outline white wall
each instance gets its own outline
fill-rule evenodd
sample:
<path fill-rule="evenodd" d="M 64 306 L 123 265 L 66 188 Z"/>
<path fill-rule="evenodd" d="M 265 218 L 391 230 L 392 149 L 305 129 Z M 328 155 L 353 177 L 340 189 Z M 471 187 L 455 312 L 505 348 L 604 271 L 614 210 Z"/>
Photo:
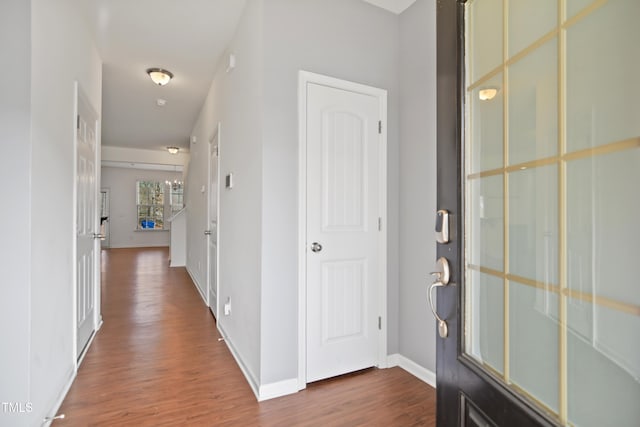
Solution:
<path fill-rule="evenodd" d="M 298 70 L 303 69 L 389 90 L 388 152 L 388 354 L 399 352 L 431 371 L 435 370 L 434 323 L 425 308 L 429 263 L 435 258 L 435 244 L 431 233 L 435 199 L 435 25 L 433 0 L 421 0 L 401 17 L 357 0 L 250 0 L 229 52 L 236 54 L 237 68 L 226 74 L 226 63 L 220 67 L 192 135 L 198 139 L 191 147 L 187 203 L 189 217 L 188 269 L 205 292 L 206 241 L 201 234 L 206 224 L 206 196 L 198 192 L 207 179 L 208 141 L 218 121 L 222 122 L 221 176 L 234 172 L 235 189 L 222 191 L 220 226 L 220 299 L 232 299 L 232 316 L 220 316 L 219 324 L 248 372 L 254 387 L 298 379 L 297 190 L 298 175 L 297 94 Z"/>
<path fill-rule="evenodd" d="M 219 245 L 220 261 L 219 270 L 220 284 L 219 297 L 224 301 L 230 297 L 232 304 L 232 316 L 219 316 L 218 324 L 227 337 L 226 341 L 234 350 L 255 388 L 260 378 L 259 347 L 260 343 L 261 235 L 262 188 L 261 184 L 263 80 L 262 0 L 249 0 L 229 49 L 236 55 L 237 67 L 228 74 L 226 63 L 224 59 L 215 75 L 211 89 L 193 131 L 197 142 L 190 147 L 191 157 L 187 178 L 188 250 L 187 268 L 202 293 L 206 291 L 206 241 L 203 232 L 207 227 L 207 195 L 200 192 L 201 186 L 207 186 L 209 150 L 209 139 L 213 134 L 218 122 L 222 122 L 220 160 L 221 177 L 233 172 L 235 187 L 231 190 L 222 189 L 220 196 L 220 230 Z"/>
<path fill-rule="evenodd" d="M 74 373 L 74 366 L 73 283 L 73 251 L 75 235 L 73 190 L 75 186 L 74 173 L 74 81 L 78 80 L 95 110 L 101 114 L 101 60 L 90 34 L 70 0 L 31 0 L 32 69 L 31 78 L 31 129 L 32 133 L 31 172 L 31 293 L 30 388 L 34 411 L 29 425 L 36 425 L 51 411 Z"/>
<path fill-rule="evenodd" d="M 297 377 L 298 333 L 297 321 L 298 309 L 297 223 L 298 203 L 298 140 L 297 125 L 298 103 L 297 92 L 298 70 L 302 69 L 388 90 L 388 229 L 388 317 L 385 321 L 388 328 L 388 353 L 397 353 L 398 307 L 398 119 L 399 107 L 398 62 L 399 20 L 397 16 L 358 0 L 270 0 L 265 2 L 265 75 L 263 166 L 262 182 L 263 196 L 261 359 L 261 383 L 266 384 Z"/>
<path fill-rule="evenodd" d="M 2 5 L 0 19 L 0 64 L 3 74 L 0 84 L 0 145 L 3 154 L 0 158 L 0 181 L 5 183 L 0 211 L 0 341 L 0 402 L 29 402 L 29 386 L 30 276 L 30 248 L 31 234 L 30 225 L 31 207 L 30 192 L 31 151 L 30 128 L 30 77 L 31 63 L 30 52 L 31 30 L 30 3 L 23 0 L 5 0 Z M 25 421 L 19 415 L 13 416 L 3 413 L 0 407 L 0 425 L 24 425 Z"/>
<path fill-rule="evenodd" d="M 168 230 L 159 231 L 137 231 L 136 188 L 136 181 L 147 180 L 164 182 L 182 179 L 182 173 L 124 168 L 103 167 L 101 187 L 110 189 L 110 216 L 109 220 L 110 234 L 110 248 L 155 247 L 169 246 L 170 240 L 170 234 Z M 169 193 L 167 189 L 165 196 L 168 202 Z M 165 220 L 165 226 L 170 227 L 169 222 Z M 164 218 L 169 219 L 170 214 L 166 214 Z"/>
<path fill-rule="evenodd" d="M 436 342 L 435 321 L 428 307 L 426 293 L 432 280 L 429 274 L 435 264 L 436 250 L 434 235 L 436 204 L 436 43 L 435 0 L 418 0 L 400 16 L 400 87 L 401 91 L 400 120 L 400 295 L 399 353 L 432 372 L 436 370 Z"/>

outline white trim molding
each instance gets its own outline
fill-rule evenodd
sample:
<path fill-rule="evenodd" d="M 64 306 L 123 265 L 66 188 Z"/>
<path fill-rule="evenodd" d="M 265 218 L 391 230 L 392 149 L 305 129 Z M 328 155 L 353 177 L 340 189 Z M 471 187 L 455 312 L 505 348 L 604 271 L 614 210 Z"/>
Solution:
<path fill-rule="evenodd" d="M 291 394 L 294 394 L 298 392 L 298 380 L 299 379 L 295 378 L 290 379 L 262 385 L 259 386 L 258 401 L 263 401 Z"/>
<path fill-rule="evenodd" d="M 420 365 L 408 358 L 400 354 L 392 354 L 387 357 L 387 365 L 389 368 L 394 367 L 399 367 L 431 386 L 431 387 L 436 388 L 436 374 Z"/>
<path fill-rule="evenodd" d="M 257 379 L 255 377 L 244 363 L 242 359 L 236 349 L 234 345 L 229 341 L 228 337 L 220 323 L 216 322 L 217 324 L 217 328 L 222 337 L 224 342 L 234 358 L 238 366 L 245 377 L 252 390 L 258 401 L 260 401 L 259 387 Z"/>
<path fill-rule="evenodd" d="M 47 418 L 52 418 L 58 415 L 60 409 L 65 399 L 77 376 L 77 366 L 73 366 L 75 367 L 65 375 L 67 379 L 65 384 L 61 392 L 57 397 L 50 408 L 49 412 L 43 416 Z M 46 420 L 40 425 L 47 427 L 52 424 L 53 420 Z"/>
<path fill-rule="evenodd" d="M 380 156 L 379 160 L 380 180 L 379 209 L 381 222 L 384 232 L 380 233 L 379 246 L 379 266 L 378 273 L 380 285 L 378 290 L 379 294 L 377 311 L 381 319 L 381 329 L 378 339 L 377 367 L 385 368 L 387 361 L 387 255 L 387 110 L 387 90 L 343 80 L 306 71 L 300 70 L 298 81 L 298 150 L 299 154 L 298 165 L 298 344 L 298 390 L 306 389 L 306 304 L 307 300 L 306 283 L 306 237 L 307 225 L 306 221 L 307 149 L 307 86 L 311 83 L 371 96 L 378 99 L 379 107 L 379 115 L 382 126 L 380 137 Z"/>
<path fill-rule="evenodd" d="M 203 290 L 201 289 L 199 281 L 196 278 L 197 276 L 193 274 L 189 266 L 186 266 L 187 273 L 188 273 L 194 285 L 202 299 L 205 305 L 208 307 L 208 302 L 207 298 L 203 292 Z"/>
<path fill-rule="evenodd" d="M 206 296 L 205 301 L 207 305 L 213 312 L 216 319 L 220 313 L 219 306 L 219 293 L 220 287 L 219 282 L 219 259 L 220 249 L 219 245 L 220 239 L 219 234 L 220 226 L 219 222 L 220 216 L 220 194 L 221 184 L 220 159 L 221 131 L 222 123 L 218 122 L 208 141 L 207 180 L 207 223 L 206 227 L 209 232 L 207 238 L 206 259 Z M 217 164 L 215 181 L 217 186 L 216 192 L 215 211 L 216 224 L 215 231 L 215 236 L 211 236 L 211 224 L 214 213 L 211 208 L 212 178 L 212 169 L 211 162 L 215 151 Z M 216 244 L 215 274 L 215 292 L 216 296 L 215 307 L 212 307 L 211 294 L 212 271 L 211 256 L 211 244 L 210 239 L 215 238 Z"/>

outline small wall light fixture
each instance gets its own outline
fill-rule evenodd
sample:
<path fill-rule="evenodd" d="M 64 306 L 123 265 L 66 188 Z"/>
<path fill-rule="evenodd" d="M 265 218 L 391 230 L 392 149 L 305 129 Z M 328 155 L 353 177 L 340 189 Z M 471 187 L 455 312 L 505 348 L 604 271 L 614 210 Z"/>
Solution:
<path fill-rule="evenodd" d="M 169 71 L 161 68 L 150 68 L 146 70 L 146 71 L 149 76 L 154 83 L 160 86 L 164 86 L 173 78 L 173 74 Z"/>
<path fill-rule="evenodd" d="M 484 87 L 486 88 L 481 88 L 478 92 L 478 96 L 481 101 L 485 101 L 492 100 L 496 96 L 498 92 L 498 88 L 496 87 Z"/>
<path fill-rule="evenodd" d="M 171 146 L 166 148 L 170 154 L 177 154 L 179 151 L 179 147 Z"/>

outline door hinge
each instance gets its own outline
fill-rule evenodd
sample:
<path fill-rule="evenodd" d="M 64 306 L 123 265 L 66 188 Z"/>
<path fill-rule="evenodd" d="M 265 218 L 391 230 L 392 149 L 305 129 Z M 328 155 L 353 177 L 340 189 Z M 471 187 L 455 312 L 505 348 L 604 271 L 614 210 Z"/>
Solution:
<path fill-rule="evenodd" d="M 382 328 L 382 320 L 380 315 L 378 318 L 378 329 L 381 330 Z"/>
<path fill-rule="evenodd" d="M 378 124 L 378 128 L 379 134 L 382 134 L 382 121 L 379 121 Z"/>
<path fill-rule="evenodd" d="M 382 229 L 382 220 L 380 216 L 378 219 L 378 228 L 380 232 Z"/>
<path fill-rule="evenodd" d="M 76 127 L 78 131 L 80 128 L 80 117 L 81 116 L 77 115 L 77 122 Z"/>

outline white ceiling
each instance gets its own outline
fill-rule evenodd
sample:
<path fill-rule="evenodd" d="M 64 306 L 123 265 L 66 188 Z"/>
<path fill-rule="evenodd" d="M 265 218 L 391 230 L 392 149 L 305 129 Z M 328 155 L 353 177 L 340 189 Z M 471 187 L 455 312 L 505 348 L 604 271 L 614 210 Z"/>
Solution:
<path fill-rule="evenodd" d="M 162 149 L 173 145 L 188 148 L 190 134 L 209 89 L 217 63 L 232 37 L 245 4 L 243 0 L 74 0 L 87 18 L 89 27 L 95 31 L 95 37 L 103 62 L 102 142 L 105 145 L 152 149 Z M 174 78 L 168 85 L 160 87 L 153 84 L 146 73 L 146 68 L 159 67 L 172 71 Z M 155 102 L 159 98 L 167 100 L 166 106 L 158 107 Z"/>
<path fill-rule="evenodd" d="M 187 151 L 189 144 L 189 136 L 209 89 L 218 62 L 232 38 L 246 1 L 244 0 L 73 0 L 86 17 L 90 28 L 94 33 L 103 64 L 102 145 L 163 150 L 168 146 L 178 146 Z M 146 69 L 153 67 L 165 68 L 175 75 L 168 85 L 161 87 L 154 85 L 146 74 Z M 416 0 L 363 0 L 399 15 Z M 157 107 L 157 98 L 167 100 L 165 107 Z"/>
<path fill-rule="evenodd" d="M 364 1 L 392 12 L 396 14 L 400 14 L 414 3 L 417 0 L 362 0 Z"/>

